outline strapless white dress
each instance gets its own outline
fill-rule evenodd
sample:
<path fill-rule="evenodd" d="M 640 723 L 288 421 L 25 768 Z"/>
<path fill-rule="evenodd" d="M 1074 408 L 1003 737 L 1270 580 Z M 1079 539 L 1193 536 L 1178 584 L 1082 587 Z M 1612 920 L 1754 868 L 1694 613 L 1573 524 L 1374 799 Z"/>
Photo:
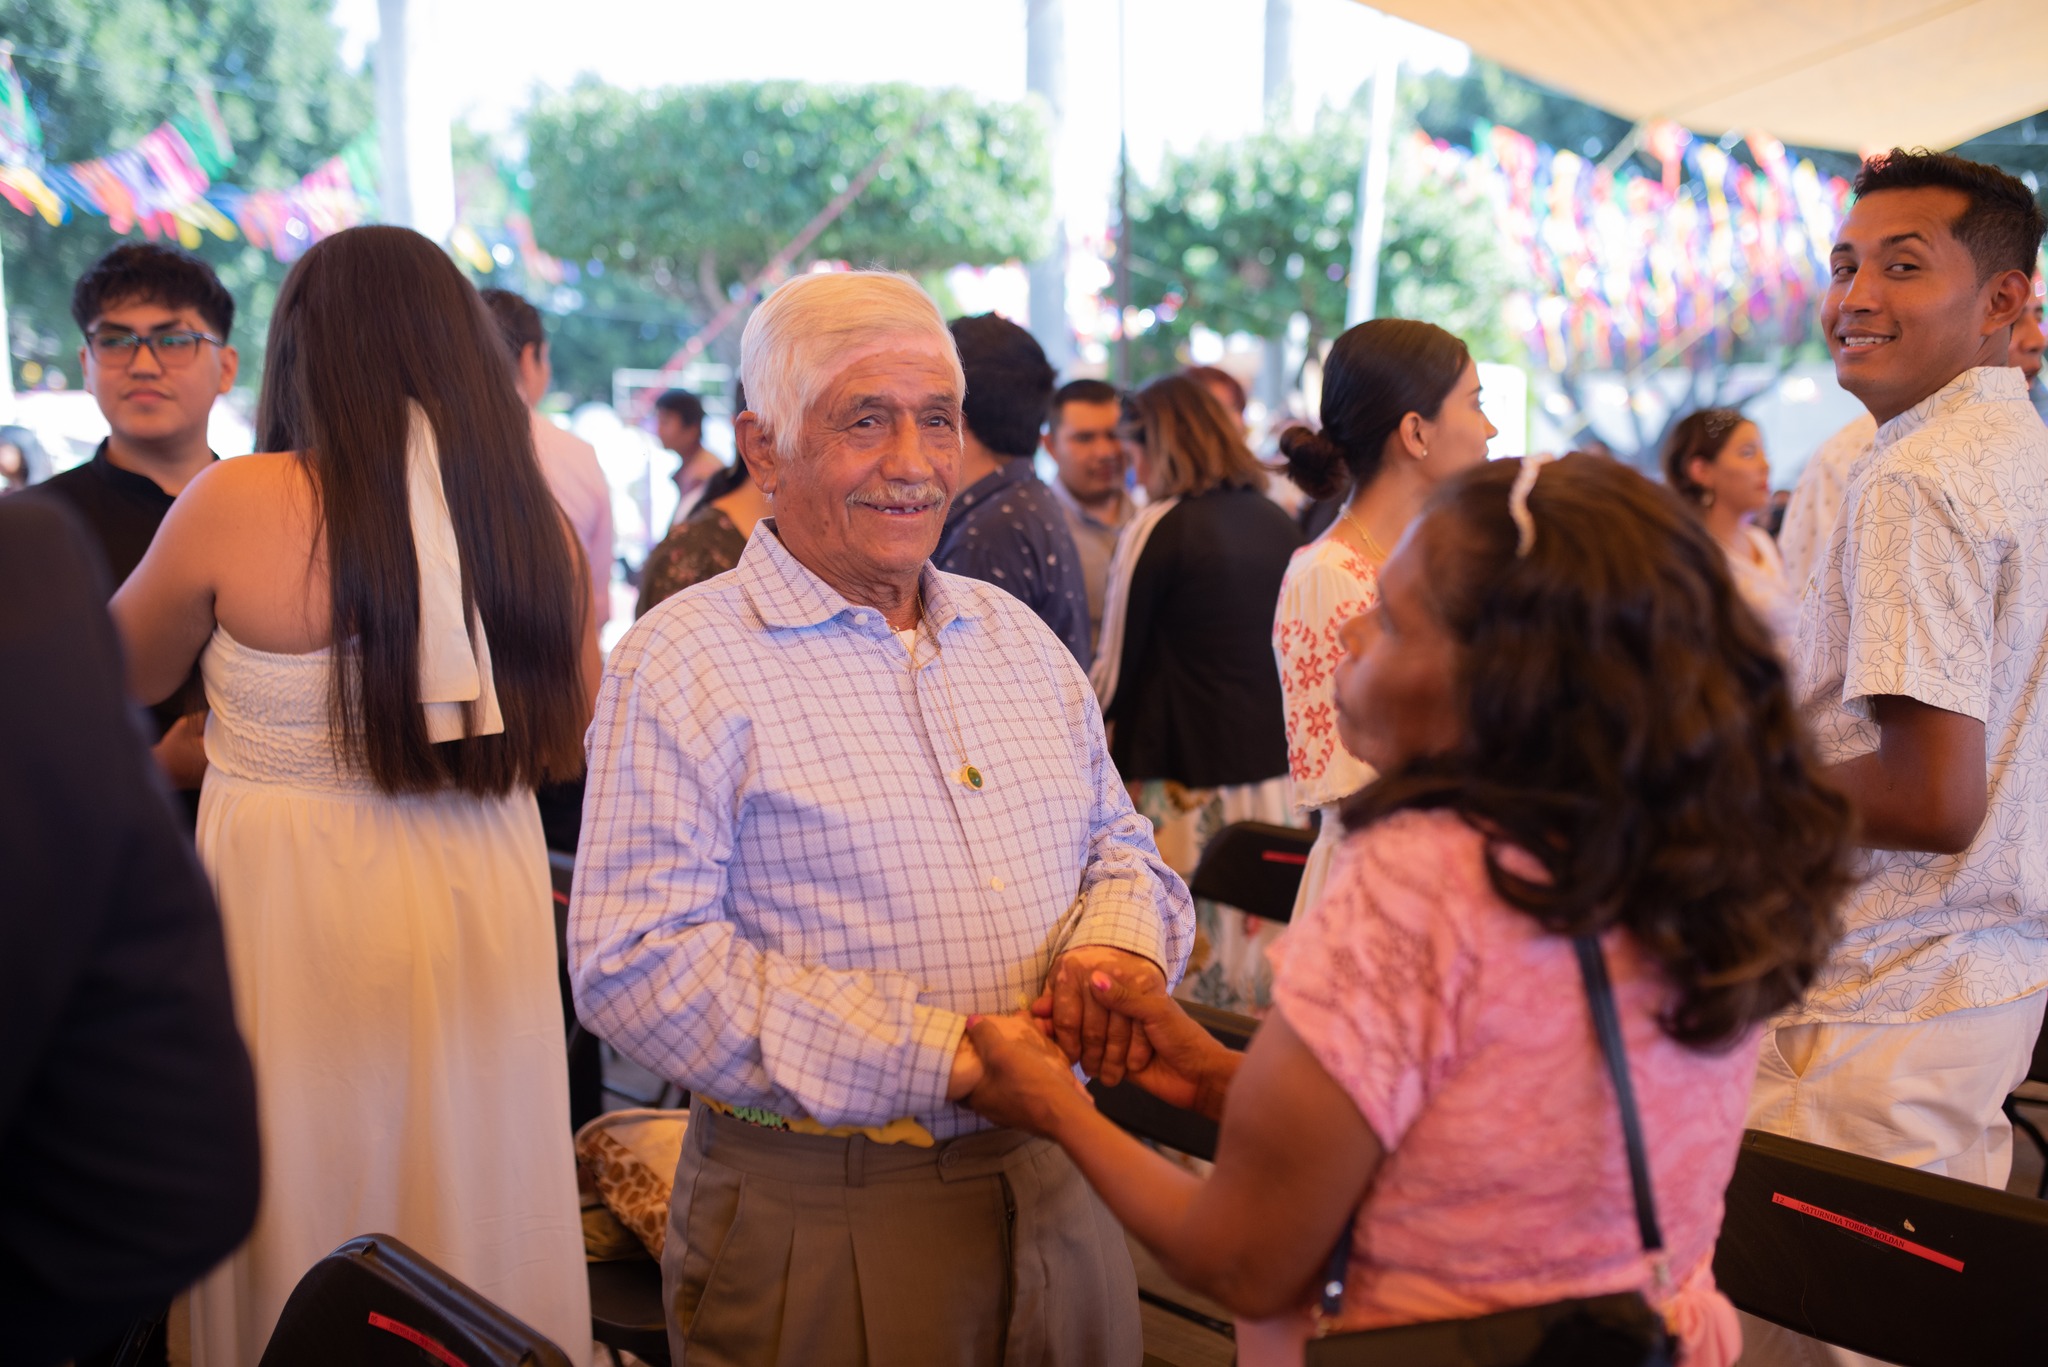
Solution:
<path fill-rule="evenodd" d="M 391 797 L 336 763 L 328 738 L 329 652 L 287 656 L 246 648 L 218 629 L 200 660 L 210 708 L 197 846 L 219 898 L 238 1017 L 256 1067 L 263 1162 L 261 1209 L 249 1242 L 196 1287 L 189 1304 L 193 1361 L 201 1367 L 254 1367 L 298 1278 L 319 1259 L 354 1235 L 393 1234 L 557 1343 L 577 1363 L 590 1361 L 588 1296 L 570 1126 L 548 867 L 536 805 L 527 791 L 492 800 L 458 795 Z"/>

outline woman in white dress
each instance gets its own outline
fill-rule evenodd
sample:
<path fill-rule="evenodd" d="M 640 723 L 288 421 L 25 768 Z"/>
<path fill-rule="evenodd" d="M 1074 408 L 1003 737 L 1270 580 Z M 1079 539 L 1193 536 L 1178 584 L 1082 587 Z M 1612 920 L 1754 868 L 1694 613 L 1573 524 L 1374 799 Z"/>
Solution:
<path fill-rule="evenodd" d="M 1732 579 L 1745 600 L 1769 628 L 1781 651 L 1791 643 L 1797 628 L 1800 586 L 1791 584 L 1775 541 L 1752 520 L 1767 507 L 1770 496 L 1770 469 L 1759 429 L 1735 409 L 1709 408 L 1689 414 L 1674 426 L 1664 448 L 1663 465 L 1667 483 L 1693 506 L 1725 552 Z"/>
<path fill-rule="evenodd" d="M 1338 807 L 1375 777 L 1372 768 L 1348 752 L 1336 735 L 1333 670 L 1345 652 L 1338 635 L 1344 623 L 1373 610 L 1378 601 L 1378 571 L 1437 483 L 1485 459 L 1495 429 L 1479 408 L 1479 374 L 1463 341 L 1440 328 L 1414 320 L 1380 319 L 1354 326 L 1337 339 L 1325 363 L 1318 432 L 1301 426 L 1283 433 L 1280 444 L 1290 478 L 1314 499 L 1351 490 L 1342 513 L 1324 533 L 1293 556 L 1283 581 L 1272 637 L 1282 682 L 1293 798 L 1298 813 L 1320 812 L 1320 828 L 1296 899 L 1296 916 L 1316 900 L 1343 832 Z"/>
<path fill-rule="evenodd" d="M 286 279 L 273 318 L 257 425 L 267 453 L 221 462 L 188 485 L 114 605 L 138 698 L 164 697 L 199 659 L 211 709 L 197 843 L 220 901 L 238 1017 L 255 1063 L 263 1150 L 262 1203 L 250 1241 L 195 1289 L 188 1303 L 192 1360 L 202 1367 L 254 1367 L 293 1285 L 313 1263 L 351 1236 L 394 1234 L 559 1344 L 576 1361 L 588 1360 L 590 1327 L 570 1129 L 548 873 L 533 785 L 576 773 L 599 665 L 578 546 L 544 484 L 508 362 L 481 301 L 441 250 L 408 229 L 354 228 L 312 247 Z"/>

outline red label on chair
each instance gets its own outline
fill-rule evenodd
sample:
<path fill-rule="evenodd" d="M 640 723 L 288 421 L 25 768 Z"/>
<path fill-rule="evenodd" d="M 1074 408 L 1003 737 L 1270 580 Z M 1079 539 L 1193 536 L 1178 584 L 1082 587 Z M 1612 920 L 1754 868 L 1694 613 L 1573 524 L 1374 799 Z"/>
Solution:
<path fill-rule="evenodd" d="M 368 1314 L 368 1325 L 393 1334 L 414 1344 L 448 1367 L 469 1367 L 466 1363 L 438 1341 L 418 1330 L 373 1311 Z"/>
<path fill-rule="evenodd" d="M 1965 1264 L 1959 1260 L 1881 1229 L 1793 1198 L 1774 1192 L 1772 1198 L 1773 1203 L 1822 1220 L 1922 1258 L 1959 1273 L 1963 1271 Z"/>
<path fill-rule="evenodd" d="M 1268 850 L 1260 852 L 1263 861 L 1301 866 L 1305 866 L 1308 858 L 1307 854 L 1276 850 Z"/>

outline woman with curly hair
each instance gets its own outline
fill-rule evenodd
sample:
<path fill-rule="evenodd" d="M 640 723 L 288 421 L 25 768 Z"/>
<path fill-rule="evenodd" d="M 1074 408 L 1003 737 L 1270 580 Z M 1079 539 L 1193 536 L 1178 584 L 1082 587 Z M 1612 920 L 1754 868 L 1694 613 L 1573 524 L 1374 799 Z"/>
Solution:
<path fill-rule="evenodd" d="M 1299 1363 L 1325 1256 L 1351 1226 L 1339 1328 L 1360 1329 L 1464 1317 L 1578 1297 L 1639 1290 L 1665 1317 L 1689 1367 L 1726 1367 L 1741 1351 L 1736 1313 L 1712 1283 L 1711 1260 L 1766 1020 L 1800 998 L 1826 954 L 1850 875 L 1848 803 L 1822 782 L 1767 632 L 1730 582 L 1721 550 L 1675 498 L 1612 461 L 1572 456 L 1528 471 L 1512 460 L 1478 466 L 1443 485 L 1385 565 L 1374 612 L 1348 623 L 1336 690 L 1344 742 L 1380 775 L 1343 808 L 1348 836 L 1324 895 L 1282 941 L 1273 1008 L 1247 1055 L 1227 1054 L 1163 996 L 1122 999 L 1104 978 L 1097 996 L 1146 1026 L 1155 1059 L 1131 1077 L 1156 1095 L 1221 1119 L 1221 1145 L 1206 1181 L 1144 1148 L 1093 1110 L 1033 1017 L 982 1018 L 969 1027 L 988 1078 L 969 1100 L 983 1115 L 1061 1142 L 1111 1208 L 1176 1278 L 1241 1314 L 1241 1363 Z M 1665 1247 L 1666 1281 L 1641 1250 L 1614 1096 L 1587 1011 L 1572 938 L 1594 935 L 1611 974 Z"/>

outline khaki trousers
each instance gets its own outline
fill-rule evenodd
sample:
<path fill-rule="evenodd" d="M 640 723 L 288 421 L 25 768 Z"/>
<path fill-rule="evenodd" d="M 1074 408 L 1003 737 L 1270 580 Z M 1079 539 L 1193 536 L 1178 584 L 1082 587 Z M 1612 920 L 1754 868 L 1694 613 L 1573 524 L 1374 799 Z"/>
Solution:
<path fill-rule="evenodd" d="M 2010 1173 L 2012 1133 L 2001 1104 L 2025 1078 L 2048 997 L 2039 993 L 1997 1006 L 1956 1012 L 1909 1024 L 1822 1023 L 1782 1027 L 1766 1032 L 1748 1118 L 1748 1126 L 2002 1190 Z M 1862 1367 L 1883 1361 L 1814 1340 L 1744 1313 L 1742 1367 Z"/>
<path fill-rule="evenodd" d="M 1143 1358 L 1135 1275 L 1120 1228 L 1057 1146 L 1010 1131 L 990 1131 L 925 1148 L 770 1131 L 700 1107 L 694 1109 L 676 1176 L 662 1270 L 672 1353 L 680 1367 L 1136 1367 Z"/>

